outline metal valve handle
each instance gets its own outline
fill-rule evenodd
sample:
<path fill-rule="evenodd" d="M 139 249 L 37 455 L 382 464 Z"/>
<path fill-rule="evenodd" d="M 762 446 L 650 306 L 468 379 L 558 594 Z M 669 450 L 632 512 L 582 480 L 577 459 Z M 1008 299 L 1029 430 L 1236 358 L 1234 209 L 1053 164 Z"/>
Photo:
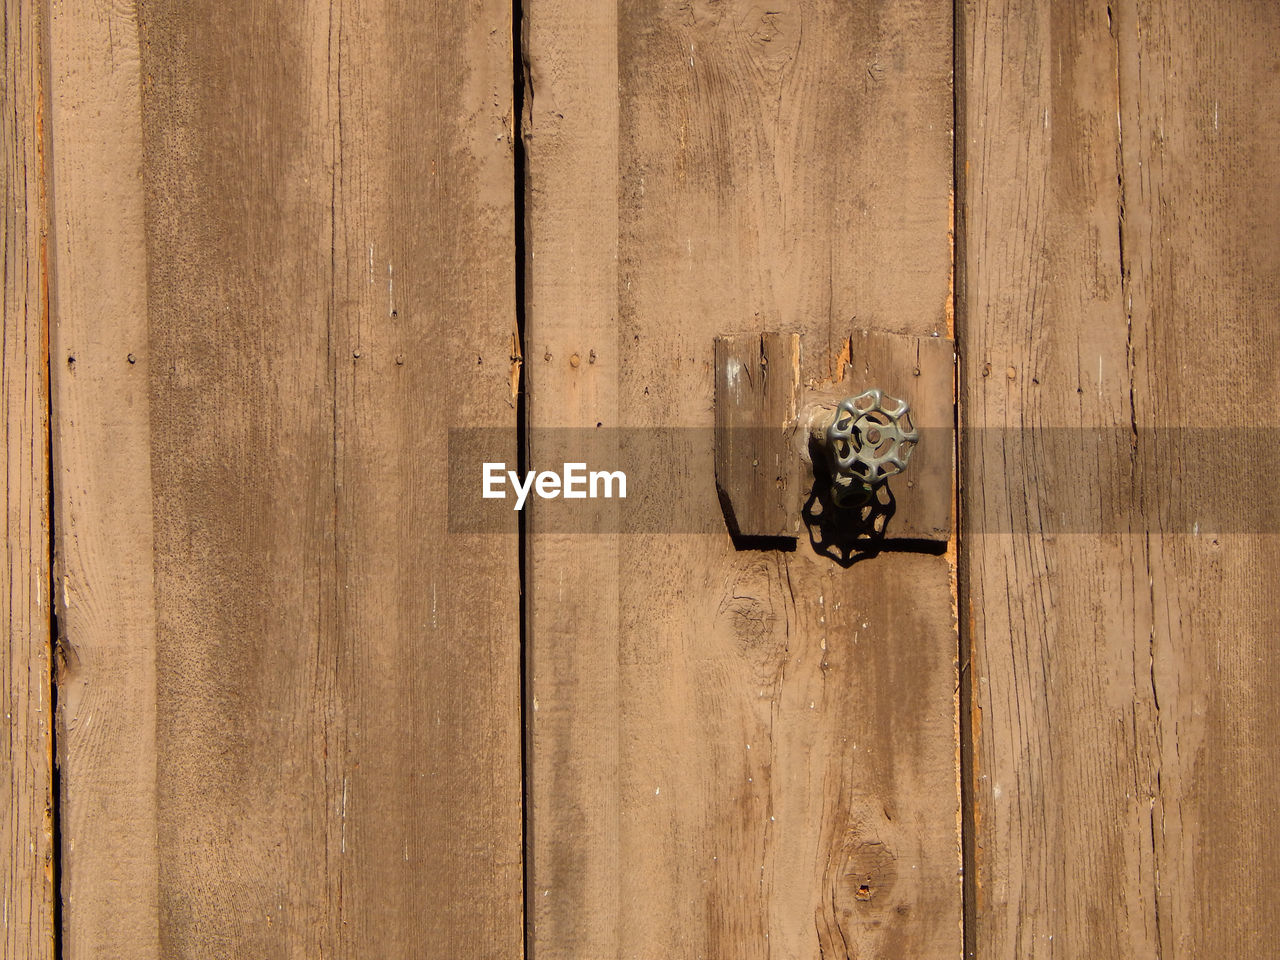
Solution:
<path fill-rule="evenodd" d="M 919 436 L 910 419 L 910 408 L 906 401 L 887 396 L 879 389 L 872 388 L 858 395 L 841 400 L 832 413 L 815 416 L 811 423 L 811 436 L 823 450 L 832 482 L 832 501 L 839 507 L 858 507 L 867 502 L 878 487 L 906 469 Z"/>

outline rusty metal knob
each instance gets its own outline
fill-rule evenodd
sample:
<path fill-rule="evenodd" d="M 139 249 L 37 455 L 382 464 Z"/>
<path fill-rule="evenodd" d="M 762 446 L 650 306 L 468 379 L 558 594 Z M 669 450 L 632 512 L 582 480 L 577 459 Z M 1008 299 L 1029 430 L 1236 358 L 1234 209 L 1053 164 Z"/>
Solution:
<path fill-rule="evenodd" d="M 878 487 L 906 469 L 919 436 L 911 421 L 909 405 L 906 401 L 887 396 L 881 390 L 873 388 L 858 395 L 841 400 L 833 411 L 820 411 L 810 421 L 810 435 L 823 452 L 832 483 L 831 494 L 833 502 L 840 507 L 858 507 L 867 502 Z"/>

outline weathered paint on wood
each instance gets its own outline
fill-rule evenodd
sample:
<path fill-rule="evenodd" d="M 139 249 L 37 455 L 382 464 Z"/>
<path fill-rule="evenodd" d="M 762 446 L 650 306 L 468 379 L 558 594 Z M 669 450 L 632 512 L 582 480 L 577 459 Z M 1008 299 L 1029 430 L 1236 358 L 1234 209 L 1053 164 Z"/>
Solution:
<path fill-rule="evenodd" d="M 736 551 L 728 534 L 540 534 L 535 512 L 529 522 L 531 948 L 535 957 L 956 957 L 961 953 L 955 637 L 951 562 L 940 553 L 890 552 L 845 569 L 800 542 L 795 551 Z M 805 338 L 804 380 L 838 377 L 850 329 L 860 326 L 922 336 L 949 334 L 952 31 L 949 6 L 888 3 L 601 5 L 572 0 L 528 2 L 530 283 L 527 337 L 531 426 L 714 426 L 713 337 L 732 330 L 797 330 Z M 715 484 L 710 444 L 680 469 Z"/>
<path fill-rule="evenodd" d="M 477 0 L 440 7 L 428 20 L 392 4 L 307 7 L 270 2 L 230 17 L 224 4 L 54 5 L 54 139 L 58 253 L 55 345 L 59 545 L 66 668 L 62 684 L 66 956 L 518 956 L 521 950 L 518 573 L 514 517 L 508 535 L 463 537 L 447 531 L 445 454 L 449 426 L 515 426 L 510 360 L 514 307 L 510 4 Z M 514 433 L 494 450 L 514 461 Z"/>
<path fill-rule="evenodd" d="M 48 285 L 48 213 L 45 10 L 40 4 L 11 0 L 4 5 L 3 81 L 0 85 L 0 142 L 4 143 L 0 172 L 6 204 L 0 223 L 0 244 L 3 248 L 3 348 L 0 387 L 4 426 L 4 519 L 7 546 L 0 564 L 0 616 L 4 625 L 4 654 L 0 658 L 0 711 L 3 715 L 6 748 L 0 755 L 0 781 L 8 785 L 0 809 L 0 847 L 6 857 L 0 889 L 0 956 L 8 960 L 48 960 L 54 956 L 54 876 L 52 768 L 52 710 L 49 480 Z"/>
<path fill-rule="evenodd" d="M 1265 955 L 1280 934 L 1274 902 L 1280 864 L 1271 852 L 1277 760 L 1276 545 L 1267 531 L 1195 532 L 1193 506 L 1179 504 L 1180 479 L 1197 463 L 1180 461 L 1177 446 L 1144 459 L 1153 428 L 1276 426 L 1277 278 L 1280 274 L 1280 88 L 1280 11 L 1271 4 L 1123 2 L 1070 5 L 1029 1 L 963 3 L 962 251 L 962 421 L 967 429 L 962 476 L 966 604 L 971 636 L 972 819 L 971 955 L 990 960 L 1060 957 L 1186 958 Z M 1074 430 L 1080 457 L 1045 456 L 1044 428 Z M 1051 530 L 1065 504 L 1097 520 L 1079 530 Z M 1247 443 L 1223 460 L 1249 463 Z M 1222 496 L 1241 498 L 1227 478 Z M 1161 526 L 1170 514 L 1189 523 Z"/>

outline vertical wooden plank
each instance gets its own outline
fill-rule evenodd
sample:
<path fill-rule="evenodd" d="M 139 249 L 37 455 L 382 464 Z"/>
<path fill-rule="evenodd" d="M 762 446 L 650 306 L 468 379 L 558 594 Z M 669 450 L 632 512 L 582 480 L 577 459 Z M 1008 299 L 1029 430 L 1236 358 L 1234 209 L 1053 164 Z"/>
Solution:
<path fill-rule="evenodd" d="M 529 639 L 532 701 L 532 950 L 539 958 L 653 956 L 956 957 L 961 950 L 952 567 L 943 554 L 897 552 L 844 569 L 802 544 L 795 552 L 735 551 L 729 536 L 597 532 L 572 538 L 542 534 L 532 518 Z M 713 340 L 720 333 L 797 329 L 803 336 L 806 379 L 840 379 L 854 325 L 922 336 L 949 333 L 952 23 L 949 8 L 924 3 L 629 3 L 603 7 L 570 0 L 529 0 L 529 134 L 531 282 L 527 335 L 533 466 L 540 425 L 621 426 L 637 445 L 651 426 L 713 428 Z M 710 442 L 691 463 L 671 465 L 714 486 L 714 454 Z M 596 364 L 572 364 L 594 351 Z"/>
<path fill-rule="evenodd" d="M 54 246 L 51 366 L 52 379 L 59 669 L 58 744 L 63 802 L 61 819 L 63 952 L 68 958 L 159 956 L 159 908 L 156 800 L 156 646 L 152 556 L 153 539 L 147 370 L 147 263 L 144 212 L 140 53 L 133 9 L 113 5 L 58 2 L 51 3 L 51 145 L 53 153 Z"/>
<path fill-rule="evenodd" d="M 972 948 L 984 958 L 1079 956 L 1179 957 L 1260 954 L 1274 938 L 1275 859 L 1267 856 L 1275 762 L 1262 731 L 1275 729 L 1273 544 L 1263 530 L 1199 531 L 1183 482 L 1197 467 L 1181 458 L 1187 428 L 1273 426 L 1277 385 L 1271 365 L 1277 296 L 1276 15 L 1268 5 L 1127 3 L 970 2 L 963 5 L 964 77 L 961 333 L 966 614 L 971 632 L 973 857 Z M 1242 518 L 1251 514 L 1228 468 L 1218 491 Z"/>
<path fill-rule="evenodd" d="M 799 532 L 799 506 L 804 491 L 797 491 L 800 463 L 793 438 L 786 433 L 795 425 L 800 399 L 800 342 L 797 334 L 764 333 L 717 337 L 714 344 L 715 460 L 716 485 L 726 521 L 735 537 L 795 537 Z"/>
<path fill-rule="evenodd" d="M 313 4 L 286 20 L 277 4 L 260 4 L 236 19 L 204 3 L 147 7 L 137 28 L 145 48 L 144 149 L 148 210 L 150 415 L 157 606 L 157 698 L 160 955 L 191 958 L 207 951 L 293 957 L 335 951 L 345 934 L 341 881 L 349 872 L 342 845 L 349 752 L 343 738 L 352 688 L 342 655 L 359 641 L 342 636 L 338 625 L 336 384 L 342 343 L 335 316 L 341 161 L 334 75 L 337 9 Z"/>
<path fill-rule="evenodd" d="M 254 4 L 231 18 L 219 3 L 145 4 L 128 10 L 91 6 L 61 12 L 55 145 L 59 159 L 59 335 L 60 519 L 69 592 L 68 648 L 77 654 L 64 752 L 75 835 L 67 840 L 69 956 L 516 956 L 521 950 L 518 575 L 514 515 L 507 535 L 468 538 L 448 533 L 445 457 L 450 426 L 515 426 L 509 359 L 514 307 L 510 6 L 490 0 L 469 0 L 424 17 L 402 4 Z M 129 844 L 119 868 L 104 855 L 115 842 Z"/>
<path fill-rule="evenodd" d="M 527 812 L 528 953 L 539 959 L 618 956 L 628 943 L 622 921 L 627 867 L 620 855 L 627 809 L 621 785 L 624 769 L 621 672 L 617 644 L 622 613 L 619 556 L 624 540 L 609 528 L 567 535 L 543 532 L 535 505 L 527 518 L 526 592 Z M 618 427 L 620 358 L 617 348 L 618 126 L 618 10 L 614 3 L 529 1 L 524 6 L 526 189 L 526 279 L 525 368 L 531 466 L 539 466 L 538 430 L 549 428 Z"/>
<path fill-rule="evenodd" d="M 4 261 L 3 365 L 0 369 L 0 400 L 4 406 L 4 514 L 7 547 L 0 565 L 0 616 L 5 626 L 4 656 L 0 660 L 0 691 L 7 743 L 0 780 L 8 785 L 4 802 L 0 804 L 0 847 L 7 855 L 0 901 L 4 921 L 0 957 L 15 960 L 48 960 L 54 953 L 54 877 L 52 769 L 52 692 L 50 623 L 48 307 L 48 206 L 45 128 L 46 86 L 45 4 L 12 0 L 4 5 L 4 81 L 0 88 L 0 129 L 5 216 L 0 220 Z"/>
<path fill-rule="evenodd" d="M 1105 5 L 1018 1 L 965 3 L 963 27 L 964 58 L 961 329 L 962 537 L 971 655 L 975 867 L 970 916 L 976 956 L 993 958 L 1112 955 L 1151 957 L 1155 948 L 1150 799 L 1154 784 L 1146 754 L 1153 710 L 1147 655 L 1134 642 L 1150 630 L 1150 602 L 1137 538 L 1100 532 L 1113 476 L 1101 474 L 1097 438 L 1110 439 L 1129 424 L 1128 332 L 1120 259 L 1116 41 Z M 1083 499 L 1099 522 L 1097 530 L 1046 538 L 1042 519 Z M 1079 439 L 1081 456 L 1073 460 L 1048 454 L 1038 436 L 1056 428 Z"/>
<path fill-rule="evenodd" d="M 1127 442 L 1130 417 L 1129 332 L 1122 275 L 1119 215 L 1116 36 L 1107 6 L 1020 2 L 966 3 L 963 36 L 965 55 L 961 312 L 962 536 L 971 656 L 975 868 L 971 919 L 977 957 L 1110 956 L 1153 957 L 1156 948 L 1150 813 L 1155 782 L 1149 756 L 1153 700 L 1146 642 L 1152 623 L 1141 533 L 1103 532 L 1103 517 L 1117 514 L 1110 496 L 1117 480 L 1099 443 Z M 1048 537 L 1041 524 L 1068 506 L 1096 519 L 1096 526 Z M 1043 438 L 1055 429 L 1078 443 L 1079 457 L 1059 457 Z"/>
<path fill-rule="evenodd" d="M 1120 66 L 1124 265 L 1131 342 L 1133 417 L 1139 427 L 1184 428 L 1159 434 L 1142 478 L 1144 499 L 1161 507 L 1146 550 L 1155 620 L 1150 638 L 1137 638 L 1147 654 L 1153 697 L 1155 793 L 1151 810 L 1158 947 L 1161 958 L 1261 956 L 1274 952 L 1280 929 L 1275 899 L 1280 886 L 1280 824 L 1274 786 L 1279 780 L 1280 680 L 1280 550 L 1273 518 L 1275 431 L 1280 424 L 1280 381 L 1275 360 L 1280 349 L 1280 7 L 1243 1 L 1205 4 L 1128 0 L 1115 6 Z M 1206 477 L 1200 454 L 1221 465 Z"/>
<path fill-rule="evenodd" d="M 339 951 L 353 957 L 518 958 L 523 954 L 523 895 L 519 571 L 515 513 L 499 534 L 463 535 L 447 530 L 448 429 L 487 426 L 499 439 L 490 454 L 516 464 L 516 402 L 510 361 L 515 324 L 515 190 L 511 113 L 514 60 L 510 2 L 500 0 L 423 5 L 406 0 L 378 3 L 344 2 L 330 26 L 335 134 L 334 274 L 329 341 L 335 388 L 335 691 L 342 706 L 328 722 L 329 791 L 336 817 L 330 829 L 330 862 L 335 865 Z M 287 23 L 291 6 L 281 3 L 278 16 Z"/>

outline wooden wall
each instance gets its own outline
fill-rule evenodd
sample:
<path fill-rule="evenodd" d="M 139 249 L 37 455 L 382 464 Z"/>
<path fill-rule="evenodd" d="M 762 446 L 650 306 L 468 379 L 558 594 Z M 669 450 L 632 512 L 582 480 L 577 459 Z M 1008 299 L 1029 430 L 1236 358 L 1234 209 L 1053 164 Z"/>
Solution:
<path fill-rule="evenodd" d="M 1254 0 L 779 1 L 339 3 L 10 0 L 5 7 L 3 251 L 7 656 L 0 659 L 10 789 L 1 810 L 5 958 L 366 957 L 1050 958 L 1262 956 L 1280 933 L 1275 817 L 1278 610 L 1266 450 L 1276 419 L 1280 255 L 1280 7 Z M 568 533 L 534 509 L 483 534 L 450 525 L 447 462 L 451 428 L 492 427 L 493 458 L 539 466 L 565 427 L 624 438 L 713 424 L 713 337 L 797 330 L 807 384 L 839 381 L 855 328 L 957 340 L 958 537 L 942 549 L 915 542 L 843 566 L 813 550 L 611 524 Z M 715 496 L 711 445 L 672 465 L 690 488 Z M 1232 452 L 1206 467 L 1186 429 L 1209 429 Z"/>
<path fill-rule="evenodd" d="M 530 948 L 538 958 L 844 956 L 939 958 L 959 955 L 961 902 L 956 729 L 957 648 L 950 556 L 937 551 L 895 551 L 844 569 L 802 542 L 795 551 L 735 549 L 727 534 L 681 535 L 628 531 L 597 536 L 543 534 L 533 514 L 528 572 Z M 927 336 L 948 333 L 951 321 L 952 27 L 950 8 L 929 3 L 724 3 L 600 5 L 579 0 L 530 0 L 525 10 L 528 33 L 529 297 L 525 336 L 530 427 L 704 428 L 707 442 L 670 470 L 692 476 L 714 513 L 712 340 L 719 334 L 793 329 L 802 335 L 802 379 L 839 379 L 854 326 Z M 529 459 L 540 462 L 536 431 Z"/>
<path fill-rule="evenodd" d="M 7 748 L 0 756 L 0 782 L 7 784 L 0 806 L 0 847 L 6 854 L 0 891 L 0 914 L 5 919 L 0 937 L 0 957 L 45 960 L 54 956 L 57 922 L 53 742 L 54 701 L 51 634 L 52 599 L 49 476 L 49 198 L 47 190 L 46 11 L 43 6 L 15 0 L 4 4 L 3 83 L 0 87 L 0 169 L 6 201 L 0 224 L 0 245 L 3 249 L 3 341 L 0 347 L 0 400 L 4 430 L 4 520 L 7 547 L 0 559 L 0 620 L 4 627 L 5 650 L 0 659 L 0 695 Z"/>
<path fill-rule="evenodd" d="M 960 417 L 974 439 L 962 463 L 964 600 L 972 657 L 967 676 L 972 758 L 967 770 L 972 852 L 968 955 L 985 958 L 1116 956 L 1176 958 L 1264 955 L 1280 930 L 1273 902 L 1280 877 L 1274 846 L 1277 699 L 1269 684 L 1280 662 L 1273 645 L 1278 615 L 1274 532 L 1249 492 L 1275 496 L 1255 445 L 1269 446 L 1280 392 L 1274 315 L 1280 300 L 1280 9 L 1271 4 L 1116 1 L 1111 3 L 965 2 L 961 9 L 962 315 Z M 1206 448 L 1185 429 L 1214 430 L 1221 460 L 1187 457 Z"/>
<path fill-rule="evenodd" d="M 64 954 L 74 957 L 514 956 L 522 940 L 518 561 L 514 513 L 508 536 L 459 537 L 447 533 L 445 454 L 449 426 L 516 423 L 509 362 L 515 310 L 510 6 L 477 0 L 441 6 L 429 21 L 402 5 L 254 3 L 231 15 L 226 3 L 53 4 L 53 126 L 56 268 L 53 358 L 60 640 L 66 667 L 60 686 Z"/>

